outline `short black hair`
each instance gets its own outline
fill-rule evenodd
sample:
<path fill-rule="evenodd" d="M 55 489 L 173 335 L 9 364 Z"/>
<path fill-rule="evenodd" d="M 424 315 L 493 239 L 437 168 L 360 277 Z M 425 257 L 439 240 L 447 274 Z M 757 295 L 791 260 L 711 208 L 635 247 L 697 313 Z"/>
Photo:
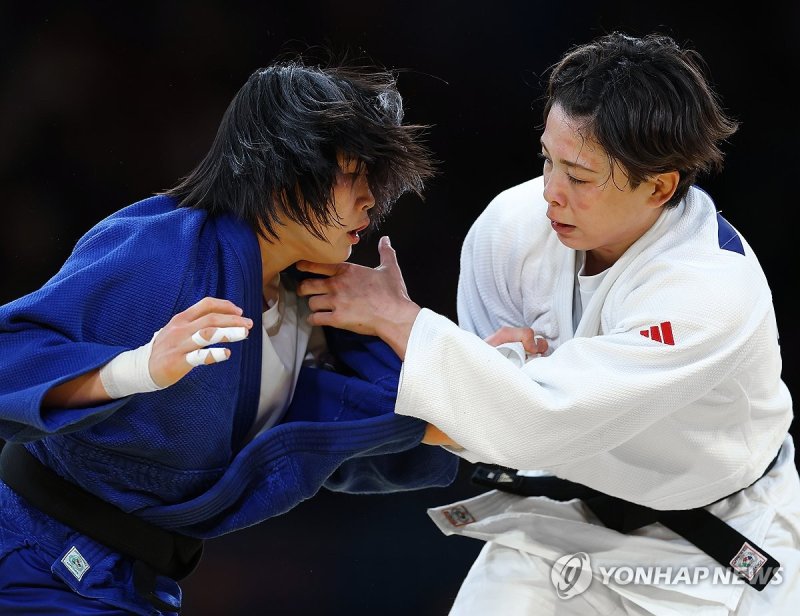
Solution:
<path fill-rule="evenodd" d="M 275 237 L 280 214 L 303 225 L 318 238 L 325 239 L 322 227 L 339 222 L 331 200 L 340 154 L 359 163 L 358 171 L 366 171 L 376 205 L 369 211 L 373 227 L 384 218 L 401 194 L 412 192 L 421 197 L 425 181 L 435 174 L 435 163 L 422 138 L 429 125 L 403 125 L 403 100 L 396 86 L 397 73 L 364 64 L 308 65 L 298 56 L 254 71 L 228 105 L 211 148 L 199 164 L 175 186 L 162 193 L 176 198 L 181 206 L 205 209 L 213 214 L 232 212 L 268 240 Z"/>
<path fill-rule="evenodd" d="M 652 174 L 677 170 L 680 174 L 679 185 L 666 206 L 676 206 L 701 173 L 721 170 L 724 156 L 719 144 L 738 130 L 738 122 L 727 116 L 706 76 L 708 67 L 699 52 L 689 48 L 682 48 L 668 35 L 653 33 L 637 38 L 618 31 L 600 36 L 590 43 L 574 46 L 550 69 L 544 108 L 544 121 L 554 105 L 560 106 L 567 115 L 582 122 L 582 129 L 604 149 L 612 162 L 617 161 L 627 173 L 630 185 L 634 188 Z"/>

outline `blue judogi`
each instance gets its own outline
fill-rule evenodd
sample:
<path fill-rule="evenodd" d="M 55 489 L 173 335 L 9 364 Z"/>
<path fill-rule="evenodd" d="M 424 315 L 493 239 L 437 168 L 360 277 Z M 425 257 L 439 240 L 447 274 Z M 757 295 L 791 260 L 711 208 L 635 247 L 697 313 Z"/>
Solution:
<path fill-rule="evenodd" d="M 419 446 L 426 425 L 419 420 L 393 414 L 400 365 L 398 357 L 380 340 L 337 330 L 326 330 L 329 346 L 344 367 L 343 373 L 305 366 L 301 371 L 292 403 L 283 421 L 246 444 L 245 437 L 254 421 L 259 396 L 261 367 L 261 260 L 255 233 L 230 215 L 210 216 L 204 211 L 178 207 L 172 198 L 156 196 L 132 204 L 103 220 L 81 238 L 61 270 L 40 289 L 0 308 L 0 438 L 25 444 L 32 454 L 59 475 L 120 508 L 161 527 L 199 538 L 215 537 L 284 513 L 323 487 L 348 492 L 382 492 L 448 485 L 456 478 L 457 458 L 438 447 Z M 231 358 L 224 363 L 196 368 L 172 387 L 84 408 L 42 409 L 42 399 L 50 388 L 101 366 L 121 352 L 142 345 L 174 315 L 207 296 L 230 299 L 255 321 L 248 340 L 233 345 Z M 79 594 L 146 615 L 154 612 L 133 590 L 129 560 L 31 508 L 0 481 L 0 610 L 18 600 L 3 587 L 14 579 L 25 581 L 42 571 L 19 572 L 19 551 L 35 546 L 36 558 Z M 94 561 L 79 581 L 61 560 L 76 545 L 83 558 L 90 553 Z"/>

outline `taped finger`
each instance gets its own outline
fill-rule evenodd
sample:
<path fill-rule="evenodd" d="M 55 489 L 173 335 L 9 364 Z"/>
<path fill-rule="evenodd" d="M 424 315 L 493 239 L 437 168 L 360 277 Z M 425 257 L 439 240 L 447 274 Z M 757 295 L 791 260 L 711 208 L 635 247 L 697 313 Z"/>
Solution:
<path fill-rule="evenodd" d="M 521 342 L 509 342 L 497 346 L 496 349 L 517 367 L 522 367 L 526 362 L 527 354 Z"/>
<path fill-rule="evenodd" d="M 200 349 L 187 353 L 185 357 L 187 362 L 192 366 L 195 367 L 205 364 L 209 354 L 213 359 L 213 363 L 217 363 L 228 360 L 228 357 L 224 348 L 215 347 L 210 349 Z"/>
<path fill-rule="evenodd" d="M 220 327 L 215 329 L 214 333 L 212 334 L 211 339 L 207 340 L 203 337 L 200 330 L 194 333 L 191 338 L 194 343 L 202 347 L 221 342 L 224 338 L 228 342 L 236 342 L 247 338 L 247 329 L 244 327 Z"/>

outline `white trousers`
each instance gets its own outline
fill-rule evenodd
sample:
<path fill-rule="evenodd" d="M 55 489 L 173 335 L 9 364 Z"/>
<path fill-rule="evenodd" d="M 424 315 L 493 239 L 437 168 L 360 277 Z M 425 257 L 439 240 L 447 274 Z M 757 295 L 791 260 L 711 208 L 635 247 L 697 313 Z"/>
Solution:
<path fill-rule="evenodd" d="M 606 574 L 614 567 L 641 570 L 656 566 L 675 572 L 680 570 L 722 572 L 727 571 L 696 548 L 661 525 L 655 524 L 626 535 L 601 526 L 579 501 L 558 502 L 540 498 L 526 498 L 493 491 L 471 499 L 429 510 L 431 517 L 445 534 L 457 534 L 487 542 L 461 585 L 449 616 L 497 616 L 599 614 L 678 616 L 795 616 L 800 613 L 800 479 L 794 463 L 794 443 L 788 438 L 775 469 L 742 492 L 709 508 L 777 559 L 783 568 L 762 592 L 740 583 L 706 580 L 685 583 L 674 578 L 662 583 L 632 583 Z M 560 599 L 552 579 L 553 564 L 567 554 L 586 553 L 591 557 L 591 580 L 584 592 Z"/>
<path fill-rule="evenodd" d="M 585 592 L 567 599 L 559 598 L 550 579 L 552 564 L 539 557 L 492 542 L 487 542 L 469 571 L 449 612 L 449 616 L 632 616 L 651 616 L 654 612 L 634 603 L 596 580 Z M 789 579 L 783 579 L 784 587 L 770 587 L 760 592 L 746 587 L 737 608 L 734 612 L 716 603 L 706 603 L 698 599 L 680 595 L 665 597 L 657 613 L 673 612 L 676 616 L 691 615 L 718 616 L 795 616 L 800 608 L 800 588 Z"/>
<path fill-rule="evenodd" d="M 550 580 L 551 565 L 540 558 L 516 549 L 491 542 L 487 542 L 471 568 L 458 593 L 449 616 L 544 616 L 629 615 L 648 614 L 609 588 L 596 584 L 584 593 L 565 599 L 559 599 Z"/>

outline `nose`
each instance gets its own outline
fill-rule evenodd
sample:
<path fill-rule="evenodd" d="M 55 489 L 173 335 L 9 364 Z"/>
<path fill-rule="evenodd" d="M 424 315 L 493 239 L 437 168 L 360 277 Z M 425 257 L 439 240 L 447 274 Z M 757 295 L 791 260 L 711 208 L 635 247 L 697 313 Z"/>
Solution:
<path fill-rule="evenodd" d="M 376 202 L 367 178 L 365 175 L 360 176 L 360 181 L 362 188 L 359 195 L 359 202 L 363 210 L 368 210 L 375 206 Z"/>
<path fill-rule="evenodd" d="M 556 179 L 557 174 L 550 172 L 543 175 L 544 182 L 543 197 L 547 203 L 553 206 L 561 206 L 566 202 L 564 198 L 564 192 L 561 185 Z"/>

